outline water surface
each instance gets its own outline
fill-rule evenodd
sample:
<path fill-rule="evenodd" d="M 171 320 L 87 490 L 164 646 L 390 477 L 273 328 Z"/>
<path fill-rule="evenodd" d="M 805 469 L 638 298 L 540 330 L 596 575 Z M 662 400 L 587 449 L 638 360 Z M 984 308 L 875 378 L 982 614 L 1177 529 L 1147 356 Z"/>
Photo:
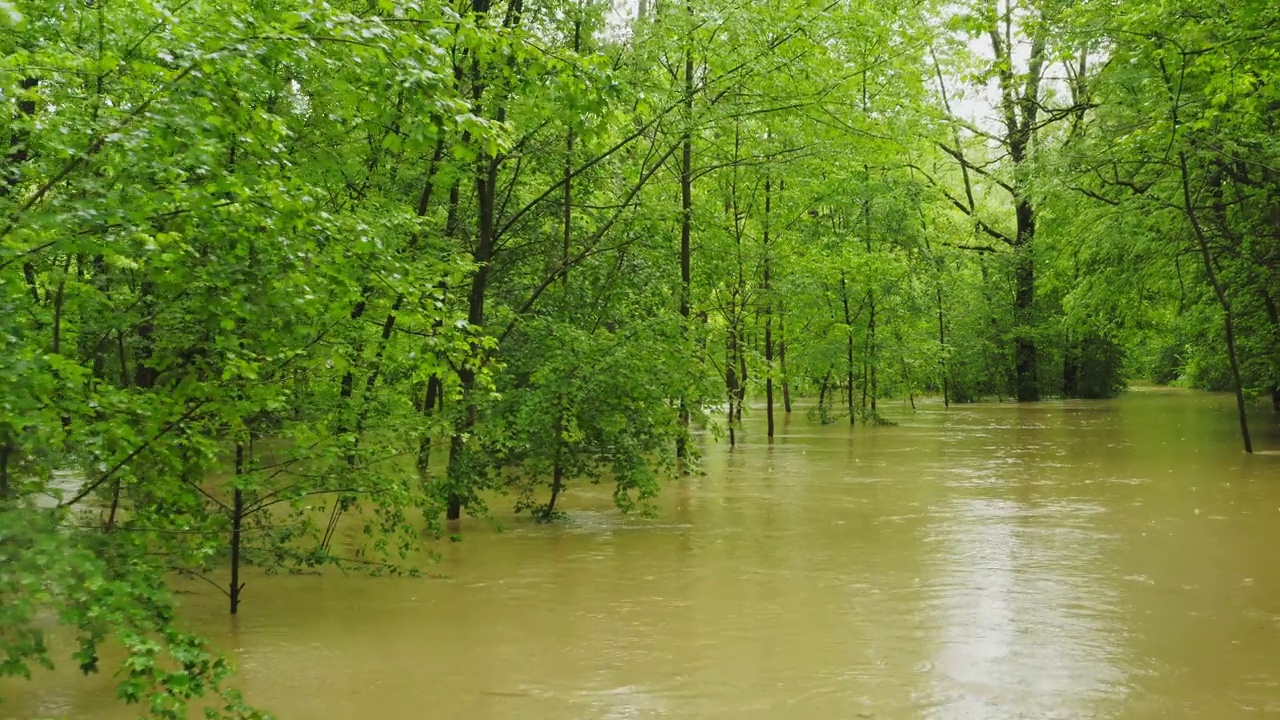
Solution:
<path fill-rule="evenodd" d="M 768 444 L 758 410 L 733 449 L 707 438 L 701 476 L 670 483 L 652 520 L 621 517 L 609 509 L 607 492 L 577 489 L 565 497 L 566 521 L 545 527 L 503 513 L 466 525 L 464 542 L 442 545 L 441 579 L 343 576 L 250 577 L 240 618 L 227 618 L 222 597 L 198 585 L 184 585 L 183 611 L 190 624 L 235 656 L 247 699 L 287 720 L 438 718 L 588 719 L 605 718 L 1213 718 L 1254 718 L 1280 712 L 1280 454 L 1242 455 L 1230 397 L 1148 389 L 1112 401 L 883 408 L 897 427 L 820 426 L 797 411 Z M 59 673 L 28 684 L 5 681 L 0 717 L 131 718 L 138 714 L 113 704 L 111 680 Z M 1280 428 L 1267 413 L 1256 420 L 1257 445 L 1280 448 Z"/>

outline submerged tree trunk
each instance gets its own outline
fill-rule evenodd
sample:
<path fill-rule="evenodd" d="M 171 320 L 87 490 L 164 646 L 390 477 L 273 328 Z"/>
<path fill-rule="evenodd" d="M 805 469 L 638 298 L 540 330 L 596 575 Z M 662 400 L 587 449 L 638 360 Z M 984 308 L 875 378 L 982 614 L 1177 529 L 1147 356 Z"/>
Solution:
<path fill-rule="evenodd" d="M 230 582 L 229 589 L 230 614 L 236 616 L 240 602 L 243 585 L 239 580 L 242 524 L 244 516 L 243 490 L 239 487 L 235 487 L 233 496 L 232 517 Z M 237 484 L 245 469 L 244 446 L 237 442 L 235 452 L 235 472 Z"/>
<path fill-rule="evenodd" d="M 862 407 L 866 408 L 869 388 L 871 411 L 875 411 L 878 392 L 876 358 L 877 354 L 876 337 L 876 297 L 873 283 L 868 289 L 867 300 L 869 310 L 864 365 L 869 374 L 869 384 L 864 376 L 863 397 Z M 863 215 L 865 239 L 865 249 L 869 259 L 872 253 L 871 201 L 863 201 Z M 863 77 L 864 106 L 866 103 L 865 71 Z M 869 176 L 869 168 L 864 163 L 864 172 Z"/>
<path fill-rule="evenodd" d="M 736 423 L 735 404 L 738 400 L 739 382 L 736 370 L 737 358 L 739 352 L 736 328 L 732 322 L 726 333 L 726 351 L 725 360 L 726 382 L 728 432 L 730 445 L 734 446 L 736 442 L 735 427 Z"/>
<path fill-rule="evenodd" d="M 500 154 L 478 160 L 474 169 L 474 183 L 477 206 L 477 233 L 472 257 L 475 268 L 468 293 L 468 324 L 473 328 L 483 328 L 485 317 L 485 304 L 495 251 L 497 210 L 496 203 L 498 173 L 504 157 Z M 464 503 L 464 495 L 469 496 L 474 488 L 476 465 L 465 440 L 477 423 L 479 411 L 476 395 L 476 369 L 464 363 L 458 372 L 461 400 L 464 410 L 455 422 L 450 440 L 450 452 L 445 481 L 446 520 L 459 521 Z M 481 107 L 486 87 L 481 71 L 480 59 L 475 58 L 471 67 L 471 91 L 473 107 Z M 513 0 L 508 6 L 502 24 L 509 29 L 521 21 L 523 10 L 522 0 Z M 487 15 L 491 8 L 490 0 L 472 0 L 472 10 L 478 15 Z M 506 109 L 501 100 L 494 104 L 493 116 L 499 123 L 506 120 Z M 463 134 L 463 144 L 471 142 L 470 134 Z M 473 345 L 474 355 L 480 355 L 480 348 Z"/>
<path fill-rule="evenodd" d="M 826 403 L 831 373 L 829 369 L 824 376 L 820 384 L 819 402 L 818 407 L 821 420 L 825 425 L 827 418 L 827 408 Z"/>
<path fill-rule="evenodd" d="M 901 358 L 901 362 L 904 381 L 907 387 L 909 403 L 912 409 L 915 410 L 914 393 L 914 388 L 908 363 L 904 354 Z"/>
<path fill-rule="evenodd" d="M 461 194 L 459 181 L 455 180 L 451 185 L 449 195 L 444 232 L 446 238 L 454 239 L 458 236 L 459 214 Z M 429 377 L 422 409 L 423 413 L 428 416 L 443 409 L 444 402 L 443 381 L 437 373 Z M 431 429 L 429 426 L 420 436 L 417 466 L 422 473 L 428 472 L 432 442 Z M 440 327 L 439 320 L 434 327 Z M 442 288 L 448 290 L 442 283 Z M 421 206 L 425 213 L 425 208 Z"/>
<path fill-rule="evenodd" d="M 475 267 L 468 295 L 468 324 L 474 328 L 482 327 L 485 319 L 485 303 L 494 249 L 496 180 L 500 159 L 495 157 L 487 161 L 482 169 L 476 173 L 475 184 L 476 188 L 478 231 L 473 257 Z M 455 422 L 450 442 L 450 453 L 446 476 L 446 520 L 453 521 L 460 520 L 463 503 L 463 492 L 473 481 L 474 464 L 468 456 L 470 450 L 466 446 L 465 437 L 470 434 L 478 418 L 478 408 L 475 396 L 476 370 L 464 364 L 457 371 L 464 410 Z"/>
<path fill-rule="evenodd" d="M 946 344 L 943 299 L 941 278 L 940 276 L 936 288 L 937 314 L 939 346 L 939 360 L 942 390 L 944 402 L 944 407 L 949 408 L 949 388 L 948 367 L 946 353 Z"/>
<path fill-rule="evenodd" d="M 774 399 L 774 350 L 772 334 L 772 314 L 770 241 L 771 179 L 766 176 L 764 187 L 765 193 L 765 201 L 763 231 L 763 284 L 765 321 L 764 326 L 764 353 L 766 365 L 766 378 L 765 383 L 766 397 L 767 437 L 773 438 L 775 434 Z"/>
<path fill-rule="evenodd" d="M 854 338 L 852 330 L 852 319 L 850 310 L 846 276 L 842 270 L 840 282 L 844 321 L 846 332 L 846 366 L 847 408 L 850 426 L 855 424 L 854 400 Z"/>
<path fill-rule="evenodd" d="M 1252 453 L 1253 449 L 1249 430 L 1234 328 L 1234 312 L 1227 290 L 1216 270 L 1214 260 L 1211 254 L 1208 241 L 1195 209 L 1190 188 L 1189 170 L 1185 151 L 1179 151 L 1179 161 L 1185 210 L 1200 252 L 1207 277 L 1223 311 L 1225 336 L 1237 408 L 1238 419 L 1245 452 Z"/>
<path fill-rule="evenodd" d="M 785 319 L 785 313 L 779 312 L 779 334 L 778 353 L 779 371 L 781 376 L 782 394 L 785 414 L 790 414 L 792 411 L 789 382 L 786 365 L 786 350 L 785 329 L 784 325 Z"/>
<path fill-rule="evenodd" d="M 567 133 L 562 181 L 563 185 L 562 210 L 562 238 L 560 258 L 561 286 L 564 293 L 564 300 L 567 308 L 569 299 L 569 270 L 572 239 L 573 158 L 575 134 L 571 127 Z M 554 434 L 553 468 L 552 473 L 551 493 L 545 512 L 545 517 L 549 522 L 554 516 L 555 506 L 563 487 L 564 471 L 563 453 L 564 449 L 564 436 L 563 432 L 565 413 L 562 404 L 563 398 L 558 395 L 556 401 L 557 407 L 553 430 Z M 574 51 L 579 52 L 581 43 L 581 21 L 574 23 Z"/>
<path fill-rule="evenodd" d="M 564 469 L 563 456 L 563 429 L 564 411 L 558 409 L 554 425 L 555 447 L 553 455 L 553 475 L 551 487 L 551 494 L 545 512 L 545 519 L 550 520 L 554 515 L 555 506 L 559 495 L 563 488 Z"/>
<path fill-rule="evenodd" d="M 868 291 L 868 304 L 869 310 L 866 345 L 864 356 L 864 376 L 862 406 L 865 410 L 869 398 L 870 408 L 874 413 L 876 407 L 877 383 L 877 370 L 875 362 L 876 350 L 876 320 L 874 291 Z"/>
<path fill-rule="evenodd" d="M 680 264 L 681 268 L 680 311 L 684 321 L 685 330 L 688 334 L 691 315 L 691 233 L 692 211 L 692 155 L 693 65 L 692 51 L 686 48 L 684 74 L 684 102 L 686 126 L 683 133 L 680 177 L 681 197 Z M 679 406 L 679 422 L 681 431 L 677 440 L 676 455 L 684 470 L 688 455 L 687 442 L 690 420 L 690 412 L 687 398 L 681 396 Z"/>

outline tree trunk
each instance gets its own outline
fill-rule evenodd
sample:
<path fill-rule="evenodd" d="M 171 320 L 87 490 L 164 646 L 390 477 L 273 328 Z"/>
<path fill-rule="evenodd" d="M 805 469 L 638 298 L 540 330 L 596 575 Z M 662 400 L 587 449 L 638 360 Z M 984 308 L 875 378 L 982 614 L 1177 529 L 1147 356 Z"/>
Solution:
<path fill-rule="evenodd" d="M 740 424 L 742 417 L 743 409 L 748 382 L 748 371 L 746 363 L 746 354 L 744 350 L 748 345 L 745 333 L 745 324 L 740 315 L 738 327 L 738 336 L 735 345 L 735 352 L 738 364 L 738 379 L 736 391 L 736 419 Z"/>
<path fill-rule="evenodd" d="M 494 246 L 496 178 L 500 160 L 493 157 L 476 175 L 475 183 L 478 206 L 478 234 L 473 259 L 476 269 L 473 275 L 468 296 L 468 323 L 472 328 L 483 327 L 485 315 L 485 304 Z M 460 520 L 463 503 L 463 490 L 468 488 L 473 480 L 474 466 L 464 440 L 474 427 L 478 417 L 478 408 L 475 396 L 476 371 L 471 367 L 464 364 L 458 371 L 461 393 L 465 410 L 455 423 L 450 443 L 450 454 L 446 475 L 446 519 L 452 521 Z"/>
<path fill-rule="evenodd" d="M 573 164 L 575 136 L 573 128 L 569 127 L 566 133 L 565 158 L 562 179 L 563 190 L 562 205 L 562 243 L 560 265 L 562 284 L 567 293 L 569 274 L 569 266 L 572 232 Z M 581 51 L 581 33 L 582 25 L 581 20 L 574 20 L 574 33 L 573 48 L 576 53 Z"/>
<path fill-rule="evenodd" d="M 738 341 L 735 324 L 736 320 L 726 330 L 726 353 L 725 357 L 727 406 L 727 420 L 730 445 L 734 446 L 736 442 L 735 429 L 735 403 L 738 397 L 738 377 L 736 371 L 738 349 L 737 345 Z"/>
<path fill-rule="evenodd" d="M 483 328 L 485 316 L 485 304 L 496 241 L 496 195 L 498 171 L 503 159 L 500 155 L 477 161 L 474 174 L 474 184 L 477 203 L 477 237 L 472 255 L 475 268 L 468 294 L 468 324 L 473 328 Z M 450 453 L 446 471 L 446 520 L 459 521 L 464 504 L 464 494 L 471 495 L 475 478 L 475 463 L 464 439 L 474 428 L 478 419 L 478 407 L 475 395 L 476 373 L 474 368 L 464 364 L 458 373 L 460 390 L 464 411 L 455 422 L 450 440 Z M 482 77 L 480 60 L 475 58 L 471 67 L 471 92 L 473 109 L 481 106 L 486 86 Z M 508 6 L 503 21 L 504 28 L 511 28 L 520 22 L 523 11 L 523 0 L 513 0 Z M 472 10 L 477 15 L 488 15 L 491 5 L 490 0 L 472 0 Z M 506 115 L 505 108 L 499 101 L 492 116 L 499 122 L 504 122 Z M 464 132 L 463 143 L 469 143 L 472 137 Z M 473 353 L 478 356 L 481 349 L 473 344 Z"/>
<path fill-rule="evenodd" d="M 436 375 L 432 375 L 428 379 L 422 406 L 422 411 L 424 416 L 432 415 L 442 391 L 441 381 Z M 426 473 L 429 469 L 431 445 L 431 437 L 428 429 L 421 434 L 419 441 L 419 447 L 416 464 L 419 473 Z"/>
<path fill-rule="evenodd" d="M 786 366 L 786 344 L 784 331 L 785 313 L 779 312 L 779 336 L 778 351 L 779 371 L 781 375 L 782 392 L 784 408 L 784 412 L 789 415 L 792 411 L 792 407 L 790 394 L 789 381 Z"/>
<path fill-rule="evenodd" d="M 763 230 L 763 284 L 765 321 L 764 326 L 764 352 L 766 364 L 766 395 L 767 437 L 773 438 L 775 434 L 774 399 L 774 349 L 772 335 L 771 261 L 770 254 L 770 230 L 769 223 L 771 208 L 771 179 L 766 177 L 764 186 L 765 192 L 765 204 Z"/>
<path fill-rule="evenodd" d="M 945 408 L 949 408 L 949 376 L 946 354 L 946 343 L 944 317 L 944 311 L 941 276 L 940 274 L 936 289 L 938 331 L 940 354 L 939 359 L 942 390 Z"/>
<path fill-rule="evenodd" d="M 0 504 L 9 499 L 11 492 L 9 476 L 9 461 L 13 451 L 14 447 L 11 440 L 6 439 L 5 443 L 0 448 Z"/>
<path fill-rule="evenodd" d="M 544 517 L 549 521 L 553 516 L 555 505 L 563 487 L 564 468 L 562 455 L 563 449 L 563 424 L 564 414 L 563 410 L 558 410 L 554 428 L 556 445 L 554 450 L 553 469 L 553 476 L 551 488 L 551 494 Z"/>
<path fill-rule="evenodd" d="M 456 179 L 451 185 L 449 195 L 444 232 L 445 237 L 452 239 L 458 236 L 460 196 L 460 183 Z M 430 416 L 436 409 L 443 410 L 444 396 L 442 379 L 437 375 L 432 375 L 429 379 L 423 407 L 423 413 Z M 420 471 L 424 472 L 428 470 L 432 440 L 429 427 L 419 438 L 419 451 L 417 465 Z"/>
<path fill-rule="evenodd" d="M 1179 151 L 1179 161 L 1185 210 L 1198 245 L 1207 276 L 1223 311 L 1225 336 L 1233 382 L 1238 418 L 1245 452 L 1251 454 L 1253 450 L 1247 419 L 1247 415 L 1235 337 L 1233 308 L 1225 286 L 1217 274 L 1204 230 L 1199 221 L 1193 202 L 1190 187 L 1189 170 L 1185 151 Z"/>
<path fill-rule="evenodd" d="M 1018 231 L 1014 247 L 1015 261 L 1015 339 L 1016 392 L 1018 401 L 1035 401 L 1040 399 L 1037 371 L 1037 348 L 1033 335 L 1033 309 L 1035 290 L 1035 273 L 1033 251 L 1033 242 L 1035 234 L 1035 217 L 1033 208 L 1029 199 L 1019 198 L 1016 209 Z"/>
<path fill-rule="evenodd" d="M 827 414 L 826 409 L 826 400 L 830 378 L 830 370 L 824 376 L 820 384 L 819 403 L 819 414 L 822 422 L 825 424 Z"/>
<path fill-rule="evenodd" d="M 237 614 L 243 587 L 239 580 L 241 548 L 241 536 L 244 511 L 243 490 L 236 486 L 233 497 L 231 545 L 231 559 L 229 595 L 231 616 Z M 238 484 L 240 478 L 244 473 L 244 444 L 236 443 L 235 472 Z"/>
<path fill-rule="evenodd" d="M 852 319 L 850 310 L 846 276 L 842 270 L 840 282 L 844 321 L 846 329 L 846 373 L 847 395 L 847 407 L 850 425 L 855 425 L 854 403 L 853 399 L 854 391 L 854 339 L 852 331 Z"/>
<path fill-rule="evenodd" d="M 455 430 L 450 439 L 450 451 L 446 474 L 446 478 L 449 485 L 446 491 L 446 521 L 457 521 L 461 518 L 462 500 L 461 495 L 454 483 L 466 482 L 470 476 L 466 471 L 469 465 L 464 457 L 466 451 L 464 439 L 461 431 L 470 428 L 474 423 L 474 416 L 469 412 L 472 408 L 468 407 L 466 416 L 455 425 Z"/>
<path fill-rule="evenodd" d="M 681 272 L 680 311 L 684 320 L 685 332 L 688 333 L 691 314 L 691 232 L 692 210 L 692 153 L 693 65 L 692 50 L 685 49 L 684 85 L 685 127 L 682 139 L 682 154 L 680 178 L 681 194 L 681 237 L 680 258 Z M 677 440 L 676 455 L 683 468 L 688 455 L 687 442 L 690 420 L 690 413 L 686 397 L 680 397 L 679 420 L 681 432 Z"/>
<path fill-rule="evenodd" d="M 867 336 L 867 348 L 864 361 L 864 365 L 869 373 L 870 407 L 874 414 L 876 407 L 877 386 L 876 349 L 876 302 L 874 286 L 868 289 L 867 298 L 869 309 Z M 872 254 L 871 201 L 863 201 L 863 213 L 865 240 L 865 249 L 869 260 Z M 867 406 L 868 383 L 864 377 L 863 396 L 863 409 Z M 866 75 L 864 71 L 863 76 L 863 84 L 864 106 L 866 105 Z M 864 171 L 869 180 L 869 167 L 864 163 Z"/>
<path fill-rule="evenodd" d="M 868 296 L 869 315 L 868 326 L 867 347 L 864 366 L 867 370 L 869 377 L 869 382 L 864 382 L 863 407 L 867 407 L 868 393 L 869 388 L 870 409 L 874 412 L 876 407 L 878 389 L 877 384 L 877 369 L 875 361 L 876 355 L 876 309 L 874 291 L 869 291 Z"/>

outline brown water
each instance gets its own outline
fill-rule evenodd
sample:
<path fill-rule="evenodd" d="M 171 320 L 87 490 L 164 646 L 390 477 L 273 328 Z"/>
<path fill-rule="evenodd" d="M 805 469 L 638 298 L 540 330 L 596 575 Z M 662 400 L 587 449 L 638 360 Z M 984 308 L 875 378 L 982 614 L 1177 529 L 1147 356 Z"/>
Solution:
<path fill-rule="evenodd" d="M 542 527 L 509 516 L 468 524 L 464 542 L 443 546 L 442 579 L 382 579 L 348 576 L 250 578 L 240 619 L 224 616 L 224 599 L 193 585 L 183 598 L 186 617 L 236 658 L 247 699 L 287 720 L 450 718 L 576 719 L 617 718 L 1253 718 L 1280 711 L 1280 454 L 1242 455 L 1229 397 L 1148 389 L 1113 401 L 886 409 L 901 425 L 881 428 L 816 425 L 796 412 L 772 445 L 765 442 L 761 412 L 751 419 L 737 449 L 707 441 L 704 476 L 672 483 L 654 520 L 618 517 L 603 492 L 570 492 L 566 523 Z M 65 676 L 0 685 L 0 717 L 127 718 L 137 714 L 113 705 L 110 679 Z M 1260 447 L 1280 448 L 1280 427 L 1265 413 L 1255 423 Z"/>

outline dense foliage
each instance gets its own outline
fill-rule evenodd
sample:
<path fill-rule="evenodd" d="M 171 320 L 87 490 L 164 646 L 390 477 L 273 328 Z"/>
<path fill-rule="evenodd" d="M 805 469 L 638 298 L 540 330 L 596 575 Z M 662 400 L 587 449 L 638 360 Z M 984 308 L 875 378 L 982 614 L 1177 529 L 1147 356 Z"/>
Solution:
<path fill-rule="evenodd" d="M 691 430 L 705 426 L 735 442 L 748 397 L 763 399 L 769 423 L 802 395 L 822 421 L 884 423 L 877 400 L 939 395 L 943 402 L 1112 396 L 1134 379 L 1234 391 L 1247 451 L 1249 403 L 1264 395 L 1280 411 L 1280 48 L 1280 7 L 1263 0 L 1165 3 L 984 0 L 935 4 L 814 0 L 725 1 L 477 0 L 455 3 L 402 0 L 184 0 L 176 2 L 0 0 L 0 649 L 0 675 L 23 675 L 56 659 L 43 634 L 51 618 L 75 635 L 74 662 L 93 672 L 105 641 L 127 652 L 119 693 L 159 717 L 185 717 L 188 700 L 219 691 L 213 716 L 252 716 L 222 684 L 228 664 L 175 626 L 167 574 L 198 575 L 223 588 L 237 612 L 243 565 L 288 571 L 325 565 L 411 572 L 424 537 L 504 496 L 543 521 L 557 517 L 556 500 L 576 482 L 609 482 L 620 509 L 643 508 L 665 477 L 697 467 Z"/>

